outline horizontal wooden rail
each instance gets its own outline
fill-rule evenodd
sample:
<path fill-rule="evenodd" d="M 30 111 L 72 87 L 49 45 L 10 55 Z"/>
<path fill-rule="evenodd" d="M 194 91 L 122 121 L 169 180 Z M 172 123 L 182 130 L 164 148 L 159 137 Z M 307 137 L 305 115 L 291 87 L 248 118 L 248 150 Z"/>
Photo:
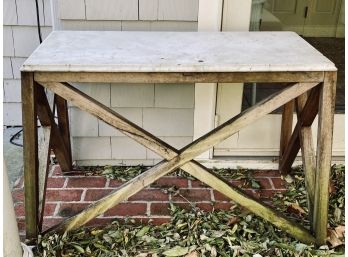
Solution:
<path fill-rule="evenodd" d="M 55 82 L 59 81 L 74 82 L 89 82 L 112 83 L 223 83 L 268 82 L 286 82 L 293 83 L 294 81 L 305 82 L 322 82 L 324 78 L 324 72 L 318 71 L 313 71 L 303 72 L 299 71 L 299 72 L 235 72 L 189 72 L 185 73 L 181 72 L 130 72 L 132 73 L 122 72 L 115 73 L 109 72 L 94 72 L 90 73 L 78 72 L 35 72 L 34 77 L 35 81 L 42 82 Z"/>

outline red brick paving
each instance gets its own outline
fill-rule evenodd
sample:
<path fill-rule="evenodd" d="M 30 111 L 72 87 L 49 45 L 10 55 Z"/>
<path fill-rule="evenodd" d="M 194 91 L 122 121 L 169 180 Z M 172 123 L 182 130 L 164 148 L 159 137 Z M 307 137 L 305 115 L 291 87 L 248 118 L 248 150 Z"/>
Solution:
<path fill-rule="evenodd" d="M 171 202 L 183 208 L 190 208 L 192 205 L 204 210 L 209 211 L 220 209 L 229 210 L 234 204 L 227 197 L 199 181 L 178 177 L 166 176 L 131 197 L 126 201 L 112 208 L 102 215 L 90 221 L 87 225 L 97 226 L 110 224 L 112 221 L 117 220 L 123 222 L 131 220 L 137 223 L 146 223 L 150 221 L 154 224 L 159 224 L 171 221 L 169 207 Z M 46 229 L 57 224 L 66 218 L 78 213 L 91 203 L 103 197 L 125 182 L 114 179 L 108 179 L 98 176 L 85 176 L 80 172 L 69 173 L 65 176 L 62 175 L 59 166 L 54 166 L 47 183 L 46 206 L 43 227 Z M 279 171 L 271 170 L 269 171 L 260 171 L 254 172 L 254 178 L 261 185 L 261 189 L 243 188 L 246 193 L 254 196 L 263 200 L 269 201 L 274 194 L 285 190 L 285 182 L 281 179 Z M 24 215 L 25 216 L 24 208 L 23 179 L 19 180 L 12 193 L 15 205 L 15 211 L 18 218 L 18 225 L 22 235 L 23 235 L 25 227 Z M 232 184 L 239 187 L 243 186 L 243 181 L 237 180 L 230 180 Z"/>

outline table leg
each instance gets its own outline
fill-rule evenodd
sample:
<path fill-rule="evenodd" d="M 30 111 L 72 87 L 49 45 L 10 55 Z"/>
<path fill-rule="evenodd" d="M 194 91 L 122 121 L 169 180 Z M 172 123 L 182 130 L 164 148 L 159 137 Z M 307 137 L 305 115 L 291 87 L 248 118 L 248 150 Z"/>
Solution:
<path fill-rule="evenodd" d="M 311 231 L 313 231 L 313 207 L 315 191 L 316 161 L 315 152 L 314 152 L 311 126 L 307 126 L 301 125 L 301 127 L 299 130 L 299 134 L 302 156 L 302 160 L 305 177 L 305 184 L 307 193 L 308 213 L 311 227 Z M 308 100 L 307 92 L 296 99 L 296 107 L 298 120 L 301 120 L 301 114 Z"/>
<path fill-rule="evenodd" d="M 314 229 L 318 246 L 326 243 L 327 232 L 328 214 L 329 188 L 329 184 L 331 164 L 332 147 L 333 125 L 335 101 L 336 89 L 336 82 L 337 72 L 326 72 L 325 75 L 324 82 L 321 87 L 319 109 L 318 129 L 317 148 L 317 161 L 316 166 L 317 166 L 315 191 L 314 214 Z"/>
<path fill-rule="evenodd" d="M 36 93 L 37 87 L 33 79 L 33 73 L 22 72 L 21 76 L 22 78 L 22 98 L 23 132 L 23 144 L 24 166 L 24 179 L 25 201 L 25 210 L 26 232 L 26 239 L 32 239 L 37 238 L 38 232 L 38 221 L 39 217 L 38 213 L 39 209 L 38 206 L 39 202 L 38 191 L 38 170 L 39 166 L 38 151 L 37 119 L 36 98 Z"/>

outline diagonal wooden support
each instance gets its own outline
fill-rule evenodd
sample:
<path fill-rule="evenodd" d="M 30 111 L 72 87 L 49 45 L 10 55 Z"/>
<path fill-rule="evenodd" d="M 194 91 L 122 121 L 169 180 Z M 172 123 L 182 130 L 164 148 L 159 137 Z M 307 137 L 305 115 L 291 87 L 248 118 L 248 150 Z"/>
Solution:
<path fill-rule="evenodd" d="M 51 135 L 51 127 L 49 126 L 44 126 L 46 127 L 42 127 L 42 137 L 39 143 L 39 173 L 38 178 L 39 186 L 38 184 L 39 192 L 39 215 L 40 213 L 39 222 L 39 230 L 42 231 L 42 226 L 44 214 L 45 206 L 45 195 L 46 197 L 45 191 L 46 193 L 47 180 L 49 169 L 50 156 L 51 148 Z"/>
<path fill-rule="evenodd" d="M 69 121 L 68 108 L 67 101 L 63 98 L 55 94 L 54 97 L 54 103 L 56 107 L 57 116 L 58 122 L 58 126 L 59 130 L 64 142 L 66 150 L 67 150 L 67 155 L 69 159 L 69 163 L 72 163 L 71 149 L 70 134 Z"/>
<path fill-rule="evenodd" d="M 319 93 L 320 91 L 318 87 L 311 90 L 308 100 L 305 105 L 303 109 L 292 134 L 291 138 L 279 164 L 279 169 L 281 173 L 289 173 L 291 169 L 292 164 L 294 161 L 300 149 L 300 143 L 299 132 L 302 126 L 311 126 L 318 112 L 319 98 Z"/>
<path fill-rule="evenodd" d="M 42 126 L 50 126 L 52 131 L 52 147 L 60 165 L 63 171 L 71 171 L 72 165 L 69 158 L 69 154 L 67 149 L 66 149 L 64 141 L 61 135 L 58 127 L 54 120 L 54 116 L 53 115 L 46 96 L 44 89 L 41 85 L 37 84 L 37 111 L 40 122 Z"/>
<path fill-rule="evenodd" d="M 301 148 L 302 155 L 303 165 L 305 176 L 305 183 L 306 187 L 309 217 L 312 231 L 313 229 L 313 210 L 315 187 L 315 182 L 316 162 L 315 153 L 313 147 L 313 143 L 311 126 L 302 126 L 299 131 L 299 136 Z M 302 119 L 301 118 L 301 113 L 308 99 L 307 92 L 296 99 L 296 105 L 298 120 Z"/>
<path fill-rule="evenodd" d="M 60 94 L 79 107 L 102 119 L 111 125 L 119 129 L 124 133 L 167 159 L 175 157 L 179 152 L 161 141 L 152 135 L 128 121 L 124 118 L 76 89 L 67 84 L 63 85 L 56 83 L 43 84 L 55 93 Z M 192 161 L 181 168 L 207 184 L 212 186 L 222 193 L 230 197 L 238 203 L 253 211 L 256 205 L 260 211 L 257 214 L 279 227 L 300 238 L 309 241 L 314 240 L 307 231 L 294 224 L 278 213 L 271 209 L 266 205 L 259 202 L 255 199 L 240 192 L 240 190 L 222 181 L 215 175 L 194 161 Z M 145 180 L 152 179 L 147 184 L 151 183 L 163 175 L 171 171 L 161 170 L 157 166 L 153 168 L 156 171 L 147 171 L 144 179 L 140 176 L 118 190 L 117 194 L 121 197 L 111 198 L 115 200 L 109 202 L 109 198 L 103 201 L 104 203 L 95 208 L 91 207 L 86 210 L 89 214 L 87 214 L 88 220 L 80 219 L 75 219 L 61 224 L 60 229 L 72 229 L 83 224 L 89 220 L 89 215 L 98 215 L 99 212 L 104 212 L 109 204 L 114 205 L 133 194 L 139 191 L 145 186 Z M 267 113 L 273 110 L 272 104 L 278 105 L 279 103 L 270 99 L 271 104 L 265 104 L 263 111 Z M 173 165 L 172 161 L 164 164 L 165 168 L 175 165 L 171 170 L 175 169 L 175 167 L 179 167 L 182 160 Z M 263 114 L 256 115 L 257 111 L 253 110 L 248 117 L 258 119 Z M 311 84 L 301 90 L 308 90 L 317 84 Z M 231 120 L 243 120 L 242 114 Z M 283 101 L 283 95 L 276 97 L 278 101 Z M 234 133 L 239 130 L 232 129 L 229 133 Z M 225 186 L 216 186 L 220 183 Z M 60 88 L 64 88 L 61 92 Z M 253 121 L 245 121 L 248 123 Z M 173 159 L 178 161 L 178 158 Z"/>
<path fill-rule="evenodd" d="M 290 140 L 292 132 L 293 115 L 294 107 L 294 100 L 291 100 L 283 106 L 282 120 L 281 125 L 280 145 L 279 156 L 279 162 L 281 162 L 284 153 Z"/>

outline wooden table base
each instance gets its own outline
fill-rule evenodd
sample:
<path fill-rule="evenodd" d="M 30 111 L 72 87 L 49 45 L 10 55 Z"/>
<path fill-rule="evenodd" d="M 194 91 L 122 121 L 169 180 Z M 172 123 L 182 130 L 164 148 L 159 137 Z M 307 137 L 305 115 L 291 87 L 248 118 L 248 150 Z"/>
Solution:
<path fill-rule="evenodd" d="M 330 174 L 336 72 L 290 73 L 284 72 L 275 74 L 263 72 L 257 73 L 232 74 L 205 73 L 195 74 L 163 73 L 150 77 L 146 74 L 133 73 L 122 76 L 116 73 L 109 74 L 99 73 L 32 73 L 22 72 L 22 81 L 24 144 L 24 154 L 26 222 L 27 238 L 36 238 L 41 231 L 42 217 L 45 199 L 44 195 L 47 170 L 47 155 L 52 147 L 63 170 L 68 171 L 71 167 L 71 153 L 67 106 L 67 101 L 102 120 L 137 142 L 161 156 L 165 159 L 140 175 L 124 184 L 103 198 L 95 202 L 76 215 L 67 219 L 57 226 L 44 233 L 52 231 L 63 232 L 77 228 L 138 192 L 164 175 L 180 167 L 185 171 L 281 229 L 302 242 L 324 244 L 326 240 L 329 172 Z M 141 80 L 147 82 L 177 82 L 183 80 L 193 82 L 236 82 L 243 79 L 243 74 L 245 81 L 292 82 L 287 87 L 232 118 L 223 124 L 179 150 L 172 147 L 155 136 L 136 125 L 114 111 L 63 81 L 118 82 L 128 79 L 132 82 Z M 248 195 L 192 159 L 283 105 L 286 106 L 283 114 L 282 125 L 280 170 L 287 173 L 301 147 L 306 179 L 311 230 L 307 230 L 267 205 Z M 38 150 L 36 116 L 44 129 L 47 141 L 43 144 L 44 157 L 39 159 Z M 319 123 L 317 153 L 317 158 L 315 158 L 310 127 L 319 112 Z M 55 123 L 53 114 L 45 94 L 44 88 L 54 92 L 58 116 L 58 124 Z M 291 127 L 292 111 L 296 105 L 298 121 L 293 132 Z"/>

